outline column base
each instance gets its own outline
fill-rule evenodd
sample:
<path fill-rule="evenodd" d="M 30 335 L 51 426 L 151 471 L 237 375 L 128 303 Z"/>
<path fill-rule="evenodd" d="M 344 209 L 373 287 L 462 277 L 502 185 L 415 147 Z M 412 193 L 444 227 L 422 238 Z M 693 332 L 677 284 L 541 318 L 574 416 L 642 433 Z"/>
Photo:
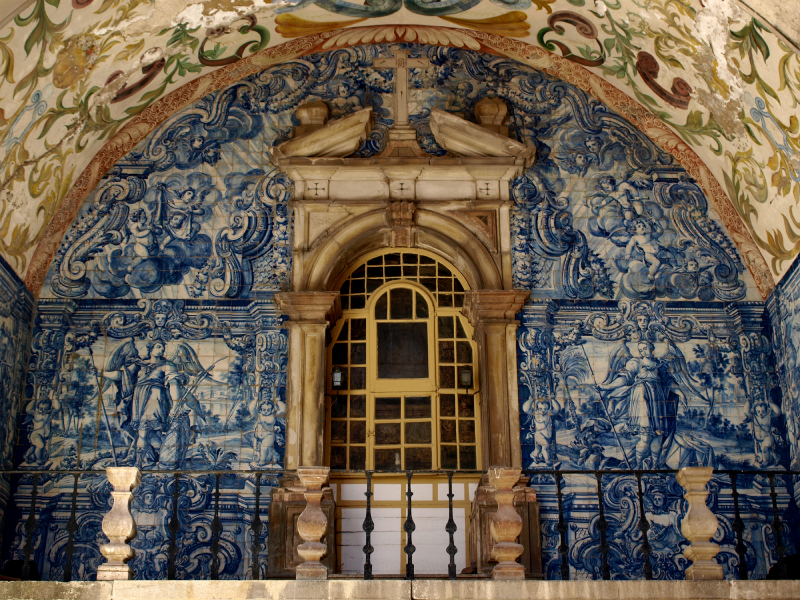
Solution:
<path fill-rule="evenodd" d="M 320 563 L 304 563 L 296 566 L 296 580 L 326 580 L 328 577 L 328 571 L 326 566 Z"/>
<path fill-rule="evenodd" d="M 97 581 L 105 581 L 130 580 L 134 579 L 134 574 L 131 568 L 127 565 L 102 565 L 98 567 L 97 576 Z"/>
<path fill-rule="evenodd" d="M 685 574 L 685 579 L 697 581 L 700 580 L 723 580 L 723 571 L 722 566 L 716 563 L 708 564 L 696 564 L 696 563 L 688 567 Z"/>
<path fill-rule="evenodd" d="M 525 569 L 520 563 L 500 563 L 493 568 L 492 573 L 492 580 L 525 580 Z"/>

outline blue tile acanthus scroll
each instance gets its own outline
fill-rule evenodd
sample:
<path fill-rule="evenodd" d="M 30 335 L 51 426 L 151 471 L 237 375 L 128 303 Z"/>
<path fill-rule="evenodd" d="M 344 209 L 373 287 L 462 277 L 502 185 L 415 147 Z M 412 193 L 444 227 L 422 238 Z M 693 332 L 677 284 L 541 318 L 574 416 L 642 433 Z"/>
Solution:
<path fill-rule="evenodd" d="M 306 57 L 278 65 L 211 94 L 173 116 L 114 167 L 88 199 L 63 240 L 38 303 L 23 401 L 0 404 L 1 424 L 17 419 L 15 467 L 53 471 L 38 479 L 35 501 L 39 524 L 29 537 L 20 512 L 6 523 L 13 539 L 7 558 L 20 558 L 29 539 L 42 578 L 62 578 L 74 476 L 59 471 L 137 464 L 144 470 L 266 470 L 283 466 L 286 437 L 288 330 L 273 301 L 274 293 L 291 289 L 293 250 L 292 181 L 270 162 L 268 149 L 290 137 L 299 105 L 322 100 L 334 118 L 371 106 L 375 127 L 354 156 L 369 159 L 382 151 L 394 121 L 393 71 L 372 66 L 376 58 L 393 56 L 393 45 L 365 45 Z M 680 165 L 615 113 L 577 88 L 511 60 L 461 49 L 406 44 L 411 56 L 426 58 L 430 67 L 410 69 L 409 119 L 420 147 L 432 156 L 444 156 L 430 129 L 431 107 L 474 121 L 474 104 L 489 96 L 507 103 L 510 136 L 537 148 L 537 162 L 511 183 L 511 229 L 499 235 L 509 240 L 513 287 L 532 292 L 518 319 L 518 380 L 523 468 L 534 470 L 571 469 L 588 473 L 564 477 L 563 490 L 570 551 L 565 558 L 574 577 L 599 578 L 595 473 L 630 468 L 658 469 L 702 465 L 723 469 L 780 469 L 798 462 L 797 408 L 793 402 L 795 349 L 791 325 L 797 301 L 791 274 L 773 299 L 771 326 L 752 280 L 713 207 Z M 134 569 L 140 579 L 166 578 L 174 514 L 181 525 L 174 550 L 180 578 L 208 578 L 217 479 L 213 474 L 182 478 L 146 472 L 133 505 L 139 528 Z M 636 503 L 636 478 L 601 475 L 613 578 L 642 577 L 640 518 L 648 522 L 654 578 L 681 579 L 688 563 L 681 553 L 682 492 L 672 476 L 644 477 L 645 502 Z M 219 476 L 223 525 L 219 570 L 221 578 L 250 578 L 255 477 L 225 474 Z M 79 479 L 73 579 L 92 579 L 100 562 L 101 520 L 108 508 L 106 480 L 100 475 Z M 740 479 L 748 565 L 753 576 L 763 576 L 772 561 L 771 499 L 765 479 L 751 476 Z M 561 562 L 553 475 L 532 473 L 541 504 L 546 576 L 557 579 Z M 737 577 L 731 491 L 725 478 L 716 478 L 710 492 L 722 525 L 717 535 L 726 577 Z M 13 498 L 18 511 L 33 501 L 33 477 L 23 476 Z M 27 321 L 0 330 L 23 348 Z M 276 478 L 264 476 L 261 481 L 262 516 Z M 778 477 L 780 507 L 794 503 L 785 481 Z M 264 549 L 268 525 L 259 532 Z"/>

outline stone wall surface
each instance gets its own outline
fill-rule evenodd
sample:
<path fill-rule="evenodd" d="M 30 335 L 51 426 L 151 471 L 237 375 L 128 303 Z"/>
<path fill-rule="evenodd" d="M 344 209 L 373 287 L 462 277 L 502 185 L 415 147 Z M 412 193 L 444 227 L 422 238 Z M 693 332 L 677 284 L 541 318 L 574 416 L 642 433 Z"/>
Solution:
<path fill-rule="evenodd" d="M 653 600 L 791 600 L 800 596 L 800 586 L 796 581 L 676 582 L 544 582 L 531 581 L 511 582 L 476 581 L 339 581 L 314 582 L 300 581 L 232 582 L 195 581 L 191 582 L 82 582 L 78 583 L 30 582 L 0 582 L 0 594 L 8 600 L 133 600 L 162 597 L 174 600 L 240 600 L 316 600 L 435 600 L 454 598 L 466 600 L 501 600 L 545 598 L 549 600 L 623 600 L 645 598 Z"/>
<path fill-rule="evenodd" d="M 14 538 L 6 558 L 21 559 L 28 536 L 23 526 L 35 491 L 36 527 L 30 536 L 35 563 L 44 579 L 63 579 L 74 476 L 58 471 L 139 465 L 144 471 L 133 505 L 139 527 L 133 568 L 139 579 L 164 579 L 169 561 L 170 521 L 177 515 L 176 564 L 180 579 L 204 579 L 210 576 L 215 497 L 220 496 L 220 577 L 249 578 L 255 541 L 262 542 L 255 569 L 265 575 L 267 526 L 254 541 L 250 527 L 258 498 L 262 521 L 286 451 L 288 328 L 273 299 L 291 288 L 293 251 L 292 181 L 272 164 L 269 149 L 291 137 L 299 105 L 322 100 L 333 118 L 371 107 L 375 125 L 354 156 L 368 161 L 383 151 L 396 117 L 395 70 L 374 65 L 377 59 L 392 57 L 400 45 L 365 45 L 308 56 L 272 67 L 207 96 L 171 117 L 111 170 L 81 208 L 57 251 L 38 302 L 15 465 L 52 473 L 18 478 L 14 514 L 6 523 Z M 792 445 L 759 290 L 713 206 L 685 170 L 617 113 L 571 84 L 508 59 L 463 49 L 404 44 L 418 66 L 409 70 L 409 121 L 421 151 L 430 157 L 444 156 L 429 123 L 434 107 L 473 122 L 476 103 L 487 98 L 502 100 L 509 111 L 503 125 L 514 140 L 536 148 L 536 162 L 511 182 L 510 228 L 501 232 L 487 214 L 482 245 L 499 261 L 503 243 L 510 253 L 507 281 L 533 298 L 522 308 L 517 342 L 520 438 L 523 461 L 542 504 L 546 577 L 559 577 L 557 495 L 554 477 L 534 471 L 567 468 L 587 471 L 562 481 L 569 550 L 565 559 L 574 578 L 600 578 L 595 471 L 603 471 L 601 496 L 609 523 L 610 562 L 615 579 L 643 577 L 640 518 L 649 523 L 654 577 L 681 580 L 688 565 L 679 526 L 686 506 L 674 476 L 643 476 L 644 503 L 637 502 L 637 479 L 609 473 L 615 469 L 696 466 L 736 469 L 788 467 Z M 100 473 L 79 478 L 73 580 L 92 580 L 100 561 L 101 519 L 109 507 L 108 484 Z M 761 475 L 740 478 L 748 568 L 763 577 L 776 558 L 769 479 Z M 720 518 L 721 561 L 727 578 L 737 577 L 730 481 L 721 475 L 712 481 L 711 502 Z M 244 469 L 248 473 L 173 477 L 153 469 Z M 796 510 L 785 480 L 777 477 L 775 501 L 784 517 Z M 318 233 L 335 230 L 335 214 L 306 225 Z M 786 517 L 784 543 L 793 552 L 793 521 Z M 456 302 L 455 291 L 429 290 Z"/>

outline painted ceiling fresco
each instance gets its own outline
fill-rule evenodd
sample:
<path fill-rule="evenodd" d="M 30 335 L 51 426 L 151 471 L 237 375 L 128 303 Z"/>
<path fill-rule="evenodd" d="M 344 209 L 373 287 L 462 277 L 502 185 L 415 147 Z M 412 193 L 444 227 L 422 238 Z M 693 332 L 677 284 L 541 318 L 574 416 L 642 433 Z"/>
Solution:
<path fill-rule="evenodd" d="M 486 50 L 526 59 L 532 67 L 557 69 L 605 101 L 613 91 L 603 80 L 629 95 L 627 116 L 664 149 L 672 151 L 686 168 L 695 152 L 711 170 L 699 178 L 704 191 L 731 212 L 725 223 L 765 297 L 800 249 L 800 216 L 793 207 L 800 198 L 800 126 L 794 114 L 800 89 L 800 60 L 790 47 L 737 5 L 727 1 L 607 0 L 403 0 L 357 3 L 340 0 L 293 0 L 271 3 L 213 2 L 194 4 L 164 0 L 36 0 L 0 32 L 0 251 L 35 293 L 41 288 L 46 270 L 69 222 L 106 169 L 166 117 L 206 92 L 273 64 L 315 49 L 401 39 Z"/>

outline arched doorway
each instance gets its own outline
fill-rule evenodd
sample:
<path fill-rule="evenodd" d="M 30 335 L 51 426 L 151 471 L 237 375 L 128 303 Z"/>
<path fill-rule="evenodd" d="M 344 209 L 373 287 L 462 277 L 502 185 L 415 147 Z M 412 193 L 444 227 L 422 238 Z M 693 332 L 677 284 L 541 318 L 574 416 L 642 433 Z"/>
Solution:
<path fill-rule="evenodd" d="M 328 372 L 341 372 L 341 387 L 334 389 L 330 375 L 327 382 L 326 461 L 333 470 L 350 472 L 332 474 L 331 482 L 337 494 L 337 554 L 342 572 L 363 572 L 364 519 L 366 482 L 365 470 L 372 471 L 372 518 L 376 525 L 372 545 L 376 548 L 371 558 L 375 573 L 403 573 L 406 559 L 402 549 L 406 542 L 402 524 L 407 515 L 406 476 L 401 471 L 415 471 L 412 483 L 416 529 L 414 562 L 419 573 L 447 573 L 445 526 L 449 516 L 447 476 L 430 472 L 440 470 L 473 471 L 481 468 L 478 357 L 472 327 L 461 313 L 468 283 L 451 264 L 429 251 L 385 249 L 365 255 L 344 274 L 340 287 L 342 317 L 333 328 L 327 352 Z M 453 476 L 454 516 L 457 525 L 458 569 L 466 564 L 470 498 L 480 478 L 476 473 L 457 473 Z M 474 383 L 467 390 L 460 384 L 468 370 Z"/>

